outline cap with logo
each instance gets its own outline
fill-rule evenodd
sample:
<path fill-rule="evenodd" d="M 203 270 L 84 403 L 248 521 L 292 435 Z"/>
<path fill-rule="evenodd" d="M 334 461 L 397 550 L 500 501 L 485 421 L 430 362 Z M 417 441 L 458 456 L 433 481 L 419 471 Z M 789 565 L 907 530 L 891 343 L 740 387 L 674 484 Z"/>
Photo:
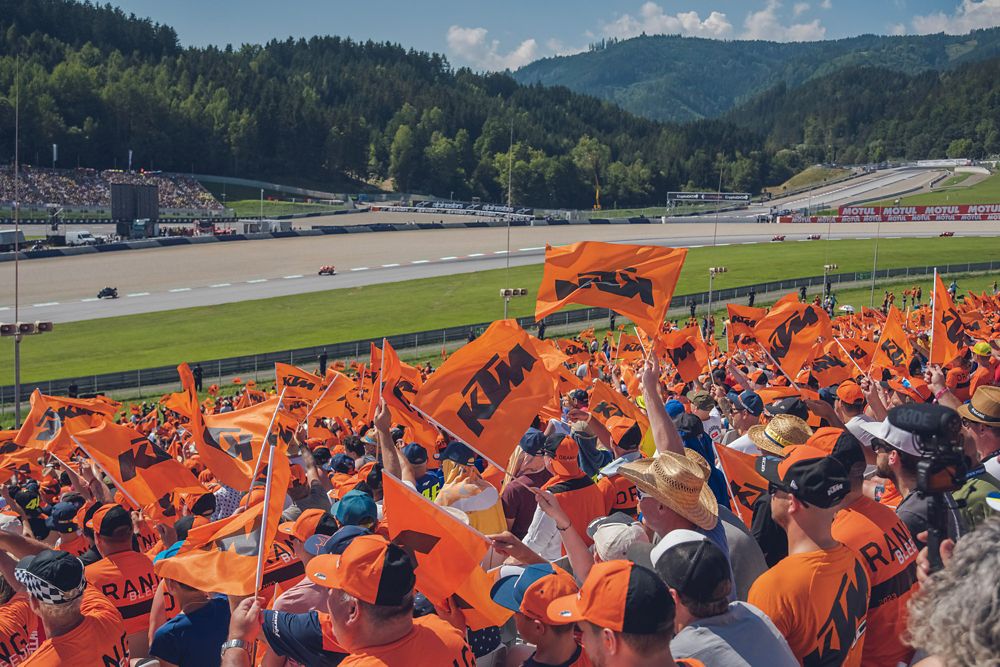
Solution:
<path fill-rule="evenodd" d="M 290 535 L 303 542 L 313 535 L 318 534 L 330 535 L 338 529 L 337 521 L 328 511 L 318 508 L 304 509 L 296 520 L 282 523 L 278 526 L 279 532 Z"/>
<path fill-rule="evenodd" d="M 976 390 L 970 401 L 960 406 L 957 411 L 961 417 L 970 421 L 995 427 L 1000 427 L 1000 387 L 994 386 L 980 386 Z"/>
<path fill-rule="evenodd" d="M 832 427 L 824 427 L 816 430 L 806 444 L 823 452 L 827 455 L 837 460 L 844 466 L 845 470 L 849 471 L 856 465 L 864 466 L 866 463 L 863 446 L 859 440 L 851 433 L 843 429 Z"/>
<path fill-rule="evenodd" d="M 15 579 L 24 586 L 29 596 L 41 602 L 56 605 L 72 602 L 82 595 L 87 583 L 84 574 L 84 565 L 78 558 L 66 552 L 46 549 L 36 554 L 24 557 L 17 564 L 14 571 Z"/>
<path fill-rule="evenodd" d="M 342 590 L 357 599 L 378 606 L 399 606 L 412 591 L 415 583 L 414 566 L 409 556 L 403 548 L 376 535 L 367 535 L 354 538 L 341 555 L 327 554 L 316 556 L 307 564 L 306 573 L 310 580 L 323 587 Z"/>
<path fill-rule="evenodd" d="M 853 405 L 861 404 L 865 402 L 865 397 L 859 385 L 855 382 L 845 381 L 839 385 L 836 392 L 837 398 L 846 404 Z"/>
<path fill-rule="evenodd" d="M 325 554 L 342 554 L 348 545 L 357 537 L 373 534 L 368 529 L 361 526 L 350 525 L 342 527 L 331 535 L 325 534 L 317 534 L 310 537 L 304 542 L 303 547 L 306 552 L 314 556 Z"/>
<path fill-rule="evenodd" d="M 776 416 L 780 414 L 788 414 L 798 417 L 803 420 L 808 420 L 809 413 L 806 405 L 799 397 L 793 396 L 777 400 L 765 406 L 764 412 L 771 416 Z"/>
<path fill-rule="evenodd" d="M 531 456 L 537 456 L 543 453 L 545 441 L 545 435 L 541 430 L 531 427 L 525 433 L 521 438 L 519 444 L 522 451 Z"/>
<path fill-rule="evenodd" d="M 418 443 L 411 443 L 402 448 L 403 453 L 409 463 L 414 465 L 418 465 L 426 463 L 428 459 L 428 454 L 426 449 Z"/>
<path fill-rule="evenodd" d="M 109 504 L 103 506 L 95 512 L 93 516 L 87 523 L 87 527 L 91 529 L 98 535 L 106 537 L 113 536 L 117 530 L 123 527 L 132 528 L 132 521 L 130 513 L 121 506 L 116 504 Z"/>
<path fill-rule="evenodd" d="M 362 525 L 366 523 L 376 523 L 378 519 L 378 508 L 371 495 L 360 490 L 353 490 L 344 494 L 342 498 L 332 506 L 330 511 L 341 525 Z"/>
<path fill-rule="evenodd" d="M 41 512 L 41 502 L 37 487 L 33 488 L 26 487 L 21 489 L 15 494 L 14 499 L 17 503 L 25 512 L 30 517 L 37 517 Z"/>
<path fill-rule="evenodd" d="M 686 598 L 703 603 L 709 603 L 727 599 L 732 589 L 729 560 L 721 549 L 703 534 L 687 529 L 676 529 L 667 534 L 650 552 L 650 557 L 656 571 L 668 586 Z"/>
<path fill-rule="evenodd" d="M 893 378 L 880 384 L 884 387 L 904 395 L 919 403 L 927 402 L 932 397 L 932 392 L 926 382 L 922 380 L 914 378 Z"/>
<path fill-rule="evenodd" d="M 825 454 L 822 450 L 806 445 L 793 447 L 786 458 L 770 456 L 761 456 L 756 459 L 756 471 L 768 481 L 803 502 L 821 508 L 830 508 L 839 503 L 850 492 L 850 484 L 846 470 L 841 462 Z"/>
<path fill-rule="evenodd" d="M 897 450 L 915 457 L 921 456 L 922 452 L 919 441 L 916 435 L 893 425 L 887 419 L 881 422 L 867 422 L 859 424 L 861 428 L 872 435 L 876 439 Z M 873 446 L 879 443 L 873 441 Z"/>
<path fill-rule="evenodd" d="M 526 566 L 519 574 L 501 577 L 492 588 L 491 597 L 495 603 L 512 611 L 521 613 L 531 619 L 547 624 L 553 624 L 549 619 L 547 613 L 548 607 L 554 600 L 566 596 L 576 595 L 579 589 L 573 577 L 564 570 L 547 563 Z"/>
<path fill-rule="evenodd" d="M 448 460 L 461 465 L 472 465 L 476 458 L 475 452 L 465 444 L 460 442 L 455 441 L 448 444 L 443 451 L 435 454 L 434 458 L 441 461 Z"/>
<path fill-rule="evenodd" d="M 729 392 L 727 397 L 734 407 L 745 411 L 758 418 L 764 411 L 764 405 L 762 400 L 758 394 L 751 390 L 746 390 L 741 393 Z"/>
<path fill-rule="evenodd" d="M 615 416 L 608 419 L 605 425 L 608 430 L 615 445 L 621 449 L 628 450 L 632 450 L 637 449 L 641 441 L 642 435 L 641 429 L 636 421 L 630 418 L 622 416 Z"/>
<path fill-rule="evenodd" d="M 600 627 L 623 633 L 643 635 L 659 634 L 673 621 L 675 611 L 673 601 L 665 585 L 655 572 L 627 561 L 615 560 L 596 564 L 591 569 L 578 594 L 561 597 L 551 602 L 547 609 L 548 623 L 557 624 L 586 621 Z"/>
<path fill-rule="evenodd" d="M 75 517 L 78 511 L 78 507 L 75 504 L 67 502 L 59 502 L 54 505 L 50 511 L 46 523 L 49 529 L 61 533 L 69 533 L 74 532 L 79 528 L 75 521 Z"/>
<path fill-rule="evenodd" d="M 553 434 L 547 437 L 544 447 L 544 455 L 549 458 L 553 472 L 566 476 L 576 476 L 581 473 L 578 460 L 579 452 L 579 446 L 573 438 L 557 434 Z"/>

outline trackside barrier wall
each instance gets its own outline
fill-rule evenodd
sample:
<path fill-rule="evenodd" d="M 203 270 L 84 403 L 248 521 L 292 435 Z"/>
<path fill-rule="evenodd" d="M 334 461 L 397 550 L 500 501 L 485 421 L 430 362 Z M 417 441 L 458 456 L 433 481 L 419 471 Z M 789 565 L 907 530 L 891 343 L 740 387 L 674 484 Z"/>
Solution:
<path fill-rule="evenodd" d="M 314 367 L 320 354 L 325 350 L 329 361 L 367 358 L 371 341 L 381 346 L 381 338 L 371 338 L 261 354 L 200 361 L 188 360 L 192 367 L 198 363 L 202 366 L 205 384 L 227 384 L 234 376 L 273 372 L 274 362 Z M 96 393 L 120 390 L 134 390 L 178 383 L 177 366 L 173 365 L 33 383 L 22 383 L 22 396 L 27 397 L 36 388 L 49 395 L 66 395 L 68 386 L 76 384 L 80 393 Z M 490 324 L 485 322 L 432 330 L 387 336 L 392 347 L 402 352 L 421 347 L 443 345 L 468 339 L 469 332 L 480 333 Z M 721 304 L 747 297 L 752 289 L 758 294 L 795 290 L 802 286 L 823 286 L 823 275 L 712 290 L 713 304 Z M 883 269 L 875 273 L 876 280 L 904 277 L 922 278 L 933 274 L 935 267 L 942 275 L 1000 270 L 1000 260 L 985 262 Z M 600 326 L 607 325 L 609 312 L 606 308 L 583 308 L 557 312 L 545 318 L 549 326 L 592 322 Z M 871 271 L 829 274 L 828 279 L 832 285 L 870 281 L 873 277 Z M 674 295 L 670 308 L 687 308 L 691 302 L 700 305 L 708 302 L 708 292 L 684 295 Z M 0 406 L 12 399 L 14 385 L 0 386 Z M 518 318 L 519 324 L 526 329 L 535 326 L 534 317 Z M 618 316 L 617 324 L 628 322 L 626 318 Z"/>

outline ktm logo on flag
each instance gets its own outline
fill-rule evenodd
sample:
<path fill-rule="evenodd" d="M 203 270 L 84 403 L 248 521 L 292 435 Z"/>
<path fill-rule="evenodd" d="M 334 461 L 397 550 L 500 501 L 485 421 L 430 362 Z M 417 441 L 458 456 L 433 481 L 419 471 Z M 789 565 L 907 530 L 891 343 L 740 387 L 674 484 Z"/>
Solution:
<path fill-rule="evenodd" d="M 472 378 L 462 390 L 462 394 L 468 401 L 460 407 L 457 414 L 468 429 L 478 436 L 482 434 L 484 427 L 482 422 L 490 419 L 512 390 L 524 381 L 526 371 L 531 371 L 538 360 L 518 344 L 510 350 L 508 361 L 502 361 L 499 355 L 494 355 Z M 483 395 L 487 402 L 480 402 Z"/>
<path fill-rule="evenodd" d="M 767 489 L 751 483 L 738 484 L 734 481 L 730 481 L 730 486 L 733 497 L 744 507 L 751 510 L 755 501 L 762 495 L 766 493 Z"/>
<path fill-rule="evenodd" d="M 868 578 L 864 567 L 860 561 L 855 561 L 853 582 L 847 574 L 843 575 L 828 618 L 820 628 L 816 638 L 816 649 L 803 659 L 803 665 L 816 665 L 841 664 L 850 650 L 865 632 L 868 607 Z"/>
<path fill-rule="evenodd" d="M 769 337 L 769 341 L 772 356 L 779 360 L 788 354 L 795 336 L 808 327 L 818 323 L 819 317 L 813 308 L 807 308 L 801 313 L 796 313 L 777 326 Z"/>
<path fill-rule="evenodd" d="M 441 537 L 413 530 L 408 529 L 400 532 L 392 541 L 398 545 L 409 555 L 413 563 L 419 563 L 415 554 L 430 554 L 438 543 L 441 541 Z"/>
<path fill-rule="evenodd" d="M 276 446 L 279 442 L 286 445 L 290 444 L 294 437 L 294 429 L 280 423 L 276 421 L 268 439 L 267 445 L 272 446 Z"/>
<path fill-rule="evenodd" d="M 732 324 L 742 324 L 752 328 L 758 323 L 758 320 L 753 319 L 745 316 L 739 315 L 734 314 L 730 319 Z"/>
<path fill-rule="evenodd" d="M 289 375 L 282 378 L 282 382 L 284 386 L 289 387 L 301 388 L 312 391 L 316 386 L 316 384 L 308 379 L 293 375 Z"/>
<path fill-rule="evenodd" d="M 695 347 L 690 341 L 686 341 L 681 346 L 667 350 L 667 353 L 670 357 L 674 365 L 677 366 L 689 357 L 695 353 Z"/>
<path fill-rule="evenodd" d="M 836 368 L 843 368 L 847 366 L 841 359 L 834 355 L 828 354 L 824 354 L 813 361 L 813 370 L 820 372 L 830 370 Z"/>
<path fill-rule="evenodd" d="M 586 354 L 588 351 L 579 346 L 575 345 L 566 345 L 563 349 L 564 354 L 568 356 L 573 356 L 581 354 Z"/>
<path fill-rule="evenodd" d="M 868 354 L 863 348 L 859 347 L 855 347 L 849 350 L 849 354 L 853 359 L 857 360 L 864 359 Z"/>
<path fill-rule="evenodd" d="M 73 406 L 64 406 L 56 409 L 47 408 L 42 415 L 35 426 L 44 429 L 35 435 L 35 439 L 41 441 L 48 441 L 52 439 L 59 430 L 65 420 L 76 417 L 93 415 L 95 413 L 89 410 Z"/>
<path fill-rule="evenodd" d="M 886 355 L 894 367 L 895 366 L 901 366 L 905 361 L 906 356 L 905 352 L 894 340 L 888 339 L 881 343 L 880 348 Z"/>
<path fill-rule="evenodd" d="M 413 384 L 408 380 L 402 379 L 396 382 L 395 389 L 400 393 L 394 392 L 398 396 L 399 394 L 404 392 L 411 395 L 415 395 L 417 391 Z"/>
<path fill-rule="evenodd" d="M 0 455 L 9 454 L 17 451 L 21 448 L 17 444 L 12 441 L 4 441 L 0 446 Z"/>
<path fill-rule="evenodd" d="M 204 440 L 208 445 L 225 452 L 232 457 L 246 461 L 253 461 L 252 440 L 251 434 L 234 427 L 207 427 L 204 434 Z"/>
<path fill-rule="evenodd" d="M 622 345 L 620 352 L 643 352 L 641 344 L 633 342 L 629 342 Z"/>
<path fill-rule="evenodd" d="M 260 518 L 258 517 L 249 531 L 233 535 L 222 537 L 215 541 L 215 546 L 222 551 L 228 551 L 241 556 L 257 557 L 259 553 L 261 524 Z"/>
<path fill-rule="evenodd" d="M 963 329 L 963 324 L 957 312 L 952 308 L 947 308 L 942 315 L 942 321 L 945 326 L 947 338 L 954 344 L 958 345 L 962 339 Z"/>
<path fill-rule="evenodd" d="M 172 458 L 161 449 L 157 447 L 144 438 L 137 438 L 132 440 L 130 444 L 134 447 L 138 445 L 135 449 L 129 449 L 118 455 L 118 463 L 121 473 L 121 482 L 127 482 L 137 476 L 137 468 L 146 469 L 164 461 L 168 461 Z"/>
<path fill-rule="evenodd" d="M 605 419 L 616 416 L 626 416 L 624 412 L 616 405 L 607 401 L 602 401 L 592 408 L 592 411 L 605 417 Z"/>
<path fill-rule="evenodd" d="M 570 296 L 578 290 L 593 288 L 606 293 L 631 299 L 637 297 L 646 305 L 653 306 L 654 302 L 652 280 L 635 276 L 637 269 L 633 268 L 626 268 L 619 271 L 590 271 L 578 274 L 578 282 L 555 280 L 555 289 L 557 298 L 561 300 Z"/>

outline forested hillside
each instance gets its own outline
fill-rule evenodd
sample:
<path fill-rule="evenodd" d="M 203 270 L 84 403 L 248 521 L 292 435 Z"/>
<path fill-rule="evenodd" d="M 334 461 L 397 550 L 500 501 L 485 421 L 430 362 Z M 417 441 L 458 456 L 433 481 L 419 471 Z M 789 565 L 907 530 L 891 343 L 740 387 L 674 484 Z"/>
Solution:
<path fill-rule="evenodd" d="M 13 87 L 16 54 L 21 57 L 21 148 L 25 161 L 48 164 L 52 143 L 58 144 L 61 166 L 124 167 L 130 148 L 137 168 L 258 177 L 293 177 L 317 184 L 343 183 L 345 178 L 375 182 L 391 177 L 398 190 L 505 201 L 511 124 L 514 132 L 513 198 L 518 204 L 587 207 L 594 201 L 595 177 L 600 184 L 605 205 L 663 204 L 654 194 L 689 186 L 716 187 L 723 163 L 734 188 L 758 190 L 766 181 L 786 179 L 787 166 L 773 174 L 757 135 L 719 122 L 672 127 L 630 115 L 613 105 L 560 88 L 520 85 L 506 75 L 453 70 L 443 56 L 406 50 L 398 45 L 321 37 L 231 48 L 180 48 L 173 30 L 113 10 L 62 0 L 0 0 L 0 147 L 0 161 L 9 162 L 13 154 Z"/>
<path fill-rule="evenodd" d="M 951 71 L 907 75 L 882 68 L 864 67 L 847 69 L 793 88 L 782 84 L 729 114 L 727 119 L 765 136 L 771 150 L 809 146 L 822 151 L 827 159 L 844 163 L 877 162 L 892 158 L 921 159 L 931 157 L 958 157 L 979 158 L 1000 154 L 1000 57 L 983 62 L 968 64 Z"/>
<path fill-rule="evenodd" d="M 611 40 L 594 45 L 588 53 L 538 60 L 512 74 L 521 83 L 560 86 L 609 100 L 638 115 L 660 120 L 679 121 L 716 117 L 782 82 L 790 87 L 845 69 L 863 65 L 878 66 L 907 74 L 946 69 L 962 64 L 1000 56 L 1000 27 L 960 35 L 886 36 L 868 35 L 829 41 L 783 43 L 760 41 L 725 41 L 675 36 L 643 36 L 623 41 Z"/>

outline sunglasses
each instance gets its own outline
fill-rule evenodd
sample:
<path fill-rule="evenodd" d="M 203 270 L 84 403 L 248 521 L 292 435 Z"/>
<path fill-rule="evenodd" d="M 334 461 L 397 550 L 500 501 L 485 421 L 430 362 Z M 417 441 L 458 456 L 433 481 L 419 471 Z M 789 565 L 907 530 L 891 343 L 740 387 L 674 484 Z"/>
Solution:
<path fill-rule="evenodd" d="M 893 448 L 886 441 L 876 437 L 871 439 L 871 449 L 877 453 L 880 452 L 890 453 Z"/>
<path fill-rule="evenodd" d="M 790 493 L 789 489 L 786 487 L 773 482 L 769 482 L 767 491 L 769 495 L 773 496 L 780 492 L 781 493 Z"/>

